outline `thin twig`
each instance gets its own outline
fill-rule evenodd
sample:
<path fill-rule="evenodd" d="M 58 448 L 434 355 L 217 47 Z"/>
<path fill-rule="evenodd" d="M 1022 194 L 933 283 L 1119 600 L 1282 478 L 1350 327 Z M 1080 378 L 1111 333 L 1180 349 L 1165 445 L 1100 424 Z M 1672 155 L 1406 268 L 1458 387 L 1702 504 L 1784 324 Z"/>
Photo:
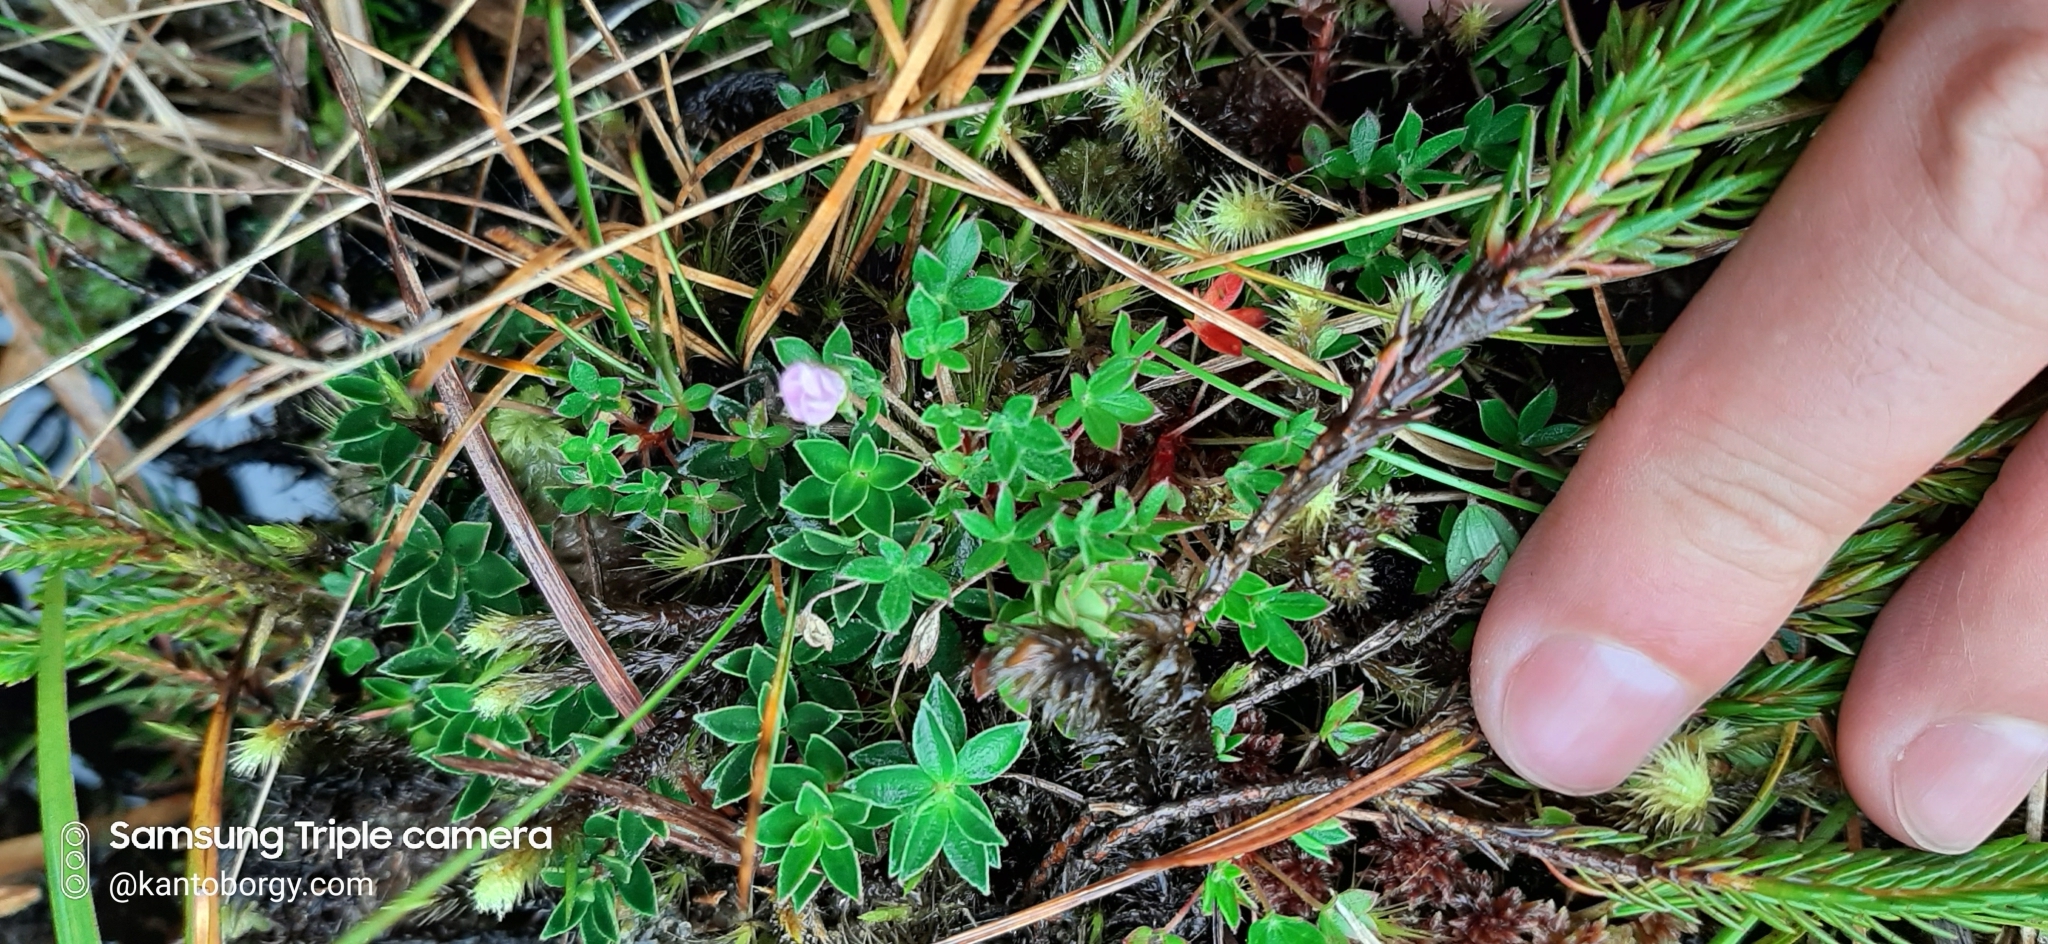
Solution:
<path fill-rule="evenodd" d="M 212 267 L 155 229 L 120 202 L 102 194 L 76 174 L 41 153 L 4 120 L 0 118 L 0 153 L 47 185 L 60 200 L 96 222 L 144 248 L 188 279 L 198 280 L 214 274 Z M 290 356 L 303 357 L 308 353 L 302 345 L 275 325 L 272 315 L 262 306 L 230 290 L 221 305 L 231 314 L 234 325 L 248 332 L 267 348 Z"/>
<path fill-rule="evenodd" d="M 1621 338 L 1602 286 L 1596 282 L 1590 289 L 1608 347 L 1624 386 L 1632 379 L 1632 369 L 1622 345 Z"/>
<path fill-rule="evenodd" d="M 1361 663 L 1391 647 L 1416 641 L 1440 630 L 1458 616 L 1471 611 L 1479 591 L 1484 585 L 1480 578 L 1486 565 L 1477 561 L 1447 587 L 1422 611 L 1404 620 L 1390 621 L 1348 649 L 1331 655 L 1311 665 L 1291 671 L 1229 702 L 1240 710 L 1260 703 L 1284 691 L 1329 674 L 1341 667 Z"/>
<path fill-rule="evenodd" d="M 667 836 L 667 840 L 684 850 L 726 865 L 736 865 L 740 860 L 734 823 L 705 807 L 687 804 L 624 781 L 593 774 L 578 774 L 568 782 L 571 789 L 616 800 L 622 808 L 663 821 L 684 834 Z M 436 756 L 436 761 L 454 769 L 537 786 L 549 784 L 567 768 L 557 762 L 533 756 L 480 736 L 471 739 L 502 759 L 494 760 L 452 755 Z"/>

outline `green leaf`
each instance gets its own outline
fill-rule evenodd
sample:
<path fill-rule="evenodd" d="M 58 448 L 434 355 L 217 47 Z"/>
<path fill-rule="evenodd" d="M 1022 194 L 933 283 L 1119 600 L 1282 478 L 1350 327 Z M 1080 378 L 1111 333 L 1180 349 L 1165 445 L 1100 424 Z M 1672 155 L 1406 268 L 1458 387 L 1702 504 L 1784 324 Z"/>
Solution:
<path fill-rule="evenodd" d="M 1519 537 L 1513 526 L 1499 511 L 1483 504 L 1471 504 L 1460 512 L 1445 543 L 1444 560 L 1447 576 L 1455 577 L 1479 561 L 1493 555 L 1482 573 L 1488 581 L 1498 581 L 1508 557 L 1517 545 Z"/>
<path fill-rule="evenodd" d="M 997 857 L 995 847 L 973 841 L 957 831 L 949 831 L 942 842 L 949 864 L 975 889 L 985 895 L 990 892 L 990 873 Z"/>
<path fill-rule="evenodd" d="M 335 641 L 332 651 L 344 675 L 354 675 L 377 658 L 378 652 L 374 644 L 360 637 L 344 637 Z"/>
<path fill-rule="evenodd" d="M 477 563 L 484 553 L 491 526 L 485 522 L 463 521 L 451 525 L 443 536 L 444 552 L 457 564 L 465 567 Z"/>
<path fill-rule="evenodd" d="M 934 677 L 929 685 L 926 697 L 919 707 L 920 716 L 928 711 L 934 714 L 936 723 L 945 733 L 949 742 L 956 750 L 966 742 L 966 721 L 960 704 L 952 691 L 941 679 Z"/>
<path fill-rule="evenodd" d="M 763 846 L 776 847 L 789 845 L 797 829 L 809 821 L 799 810 L 795 802 L 773 805 L 761 815 L 757 829 L 757 839 Z"/>
<path fill-rule="evenodd" d="M 828 842 L 819 858 L 819 864 L 830 883 L 850 899 L 858 900 L 863 892 L 857 858 L 851 844 L 838 845 Z M 825 823 L 828 827 L 840 830 L 840 834 L 844 835 L 844 829 L 835 823 Z"/>
<path fill-rule="evenodd" d="M 757 706 L 741 704 L 699 713 L 694 718 L 697 724 L 718 739 L 729 744 L 751 744 L 758 741 L 761 723 L 760 711 Z"/>
<path fill-rule="evenodd" d="M 1253 902 L 1245 886 L 1246 877 L 1241 867 L 1228 861 L 1212 865 L 1204 877 L 1198 902 L 1201 912 L 1216 917 L 1233 930 L 1241 924 L 1245 907 Z"/>
<path fill-rule="evenodd" d="M 845 474 L 849 467 L 851 456 L 849 449 L 837 440 L 827 437 L 813 437 L 795 441 L 793 445 L 813 474 L 827 482 L 836 482 Z"/>
<path fill-rule="evenodd" d="M 1549 386 L 1539 393 L 1523 408 L 1518 419 L 1518 437 L 1521 442 L 1527 443 L 1547 426 L 1556 406 L 1558 395 L 1555 386 Z"/>
<path fill-rule="evenodd" d="M 1305 645 L 1298 632 L 1283 622 L 1272 620 L 1265 621 L 1264 630 L 1265 645 L 1275 658 L 1287 665 L 1299 668 L 1307 664 L 1307 655 Z"/>
<path fill-rule="evenodd" d="M 959 773 L 963 783 L 979 785 L 988 782 L 1008 769 L 1021 755 L 1029 725 L 1027 721 L 1019 721 L 990 728 L 975 735 L 961 748 L 958 758 Z"/>
<path fill-rule="evenodd" d="M 982 799 L 972 790 L 962 786 L 952 790 L 953 810 L 953 828 L 980 844 L 992 846 L 1003 846 L 1007 841 L 996 827 L 992 813 Z"/>
<path fill-rule="evenodd" d="M 1387 937 L 1373 913 L 1377 901 L 1370 891 L 1354 888 L 1340 892 L 1332 898 L 1319 914 L 1317 924 L 1324 937 L 1325 944 L 1378 944 Z"/>
<path fill-rule="evenodd" d="M 912 736 L 912 750 L 918 764 L 934 781 L 951 782 L 959 775 L 957 749 L 939 719 L 939 712 L 931 711 L 928 704 L 921 708 L 914 722 Z"/>
<path fill-rule="evenodd" d="M 913 764 L 901 764 L 870 769 L 862 773 L 849 783 L 849 788 L 876 805 L 892 809 L 902 809 L 912 806 L 930 795 L 934 787 L 934 779 L 921 768 Z"/>
<path fill-rule="evenodd" d="M 528 584 L 527 578 L 506 558 L 499 554 L 486 552 L 463 574 L 468 586 L 476 598 L 488 600 L 503 597 Z"/>
<path fill-rule="evenodd" d="M 1315 926 L 1302 919 L 1278 914 L 1267 914 L 1253 923 L 1246 938 L 1248 944 L 1326 944 L 1322 934 Z"/>
<path fill-rule="evenodd" d="M 1012 287 L 1011 283 L 988 277 L 972 277 L 960 281 L 948 290 L 948 300 L 961 311 L 980 311 L 992 308 L 1001 303 Z"/>
<path fill-rule="evenodd" d="M 832 484 L 816 476 L 808 476 L 800 481 L 781 497 L 781 506 L 790 512 L 803 517 L 823 521 L 831 518 Z"/>
<path fill-rule="evenodd" d="M 1489 438 L 1502 445 L 1515 446 L 1521 444 L 1521 436 L 1518 419 L 1505 401 L 1498 399 L 1488 399 L 1478 404 L 1482 428 Z"/>
<path fill-rule="evenodd" d="M 1049 484 L 1060 482 L 1076 474 L 1070 447 L 1057 428 L 1036 414 L 1036 400 L 1030 396 L 1016 395 L 1006 401 L 1001 411 L 989 416 L 987 451 L 998 476 L 1014 485 L 1021 485 L 1024 477 Z"/>
<path fill-rule="evenodd" d="M 1374 111 L 1367 110 L 1353 123 L 1347 143 L 1351 158 L 1360 166 L 1368 162 L 1377 146 L 1381 130 L 1380 119 Z"/>
<path fill-rule="evenodd" d="M 655 916 L 658 912 L 658 900 L 651 872 L 645 862 L 635 860 L 624 880 L 617 883 L 617 890 L 621 899 L 635 912 L 644 916 Z"/>
<path fill-rule="evenodd" d="M 950 826 L 951 801 L 950 795 L 930 797 L 907 813 L 891 829 L 889 872 L 893 878 L 906 879 L 928 867 L 937 857 Z"/>
<path fill-rule="evenodd" d="M 943 267 L 945 281 L 949 284 L 959 282 L 969 274 L 981 250 L 981 239 L 978 227 L 971 222 L 954 228 L 937 251 L 937 256 Z"/>

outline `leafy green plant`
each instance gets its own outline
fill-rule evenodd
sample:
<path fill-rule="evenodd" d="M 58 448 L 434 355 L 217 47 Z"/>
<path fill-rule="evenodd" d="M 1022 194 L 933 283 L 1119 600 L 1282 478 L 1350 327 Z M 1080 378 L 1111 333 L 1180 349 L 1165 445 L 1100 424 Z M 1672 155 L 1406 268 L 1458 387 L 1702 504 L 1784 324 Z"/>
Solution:
<path fill-rule="evenodd" d="M 425 505 L 418 523 L 400 546 L 380 588 L 380 598 L 389 601 L 383 625 L 417 625 L 425 636 L 447 628 L 465 606 L 472 614 L 486 612 L 519 612 L 521 608 L 513 594 L 528 582 L 526 576 L 503 555 L 494 550 L 494 528 L 489 521 L 451 521 L 436 505 Z M 374 543 L 356 555 L 353 564 L 366 571 L 374 566 L 383 546 Z"/>
<path fill-rule="evenodd" d="M 1276 659 L 1290 666 L 1306 666 L 1307 651 L 1299 633 L 1291 624 L 1313 619 L 1329 609 L 1328 602 L 1315 593 L 1286 590 L 1284 586 L 1275 586 L 1259 575 L 1247 573 L 1233 586 L 1217 609 L 1218 615 L 1236 624 L 1247 653 L 1253 655 L 1269 650 Z"/>
<path fill-rule="evenodd" d="M 1410 107 L 1387 140 L 1381 142 L 1381 118 L 1370 110 L 1359 117 L 1351 127 L 1345 146 L 1336 148 L 1319 126 L 1312 126 L 1304 133 L 1303 153 L 1318 175 L 1327 181 L 1358 187 L 1369 185 L 1391 186 L 1397 184 L 1413 192 L 1435 184 L 1462 182 L 1460 174 L 1433 167 L 1465 142 L 1470 128 L 1463 127 L 1424 138 L 1422 117 Z M 1499 132 L 1494 131 L 1490 115 L 1483 126 L 1490 138 L 1482 145 L 1497 153 Z"/>
<path fill-rule="evenodd" d="M 1488 437 L 1515 455 L 1537 462 L 1543 461 L 1542 452 L 1570 441 L 1582 428 L 1578 423 L 1550 422 L 1558 400 L 1555 387 L 1546 387 L 1517 412 L 1502 399 L 1492 398 L 1479 402 L 1479 412 L 1482 429 Z M 1504 480 L 1512 477 L 1517 468 L 1497 459 L 1494 474 Z"/>
<path fill-rule="evenodd" d="M 920 514 L 907 499 L 913 498 L 902 487 L 922 470 L 922 464 L 906 456 L 881 451 L 872 435 L 862 434 L 850 448 L 829 437 L 813 437 L 797 441 L 794 447 L 813 474 L 797 483 L 782 499 L 783 508 L 808 518 L 837 524 L 852 519 L 873 535 L 891 535 L 898 520 L 914 520 Z"/>
<path fill-rule="evenodd" d="M 1352 720 L 1363 705 L 1363 688 L 1356 688 L 1332 702 L 1326 710 L 1318 730 L 1318 737 L 1333 752 L 1341 756 L 1347 753 L 1354 747 L 1374 737 L 1380 732 L 1380 728 L 1367 722 Z"/>
<path fill-rule="evenodd" d="M 851 784 L 852 789 L 876 805 L 897 811 L 890 829 L 889 875 L 906 882 L 930 867 L 942 850 L 954 869 L 973 886 L 986 894 L 990 888 L 990 874 L 1006 841 L 997 829 L 991 812 L 971 787 L 989 782 L 1009 768 L 1023 752 L 1028 722 L 1011 722 L 967 737 L 965 718 L 949 688 L 935 679 L 918 709 L 910 748 L 915 763 L 883 766 L 863 771 Z"/>
<path fill-rule="evenodd" d="M 542 940 L 577 931 L 583 941 L 608 944 L 621 940 L 619 914 L 622 909 L 643 917 L 656 915 L 659 903 L 653 876 L 642 855 L 650 843 L 664 834 L 667 826 L 655 818 L 624 810 L 590 815 L 583 823 L 580 836 L 571 841 L 563 862 L 544 868 L 540 877 L 546 885 L 563 890 L 541 931 Z"/>
<path fill-rule="evenodd" d="M 1257 905 L 1246 886 L 1247 878 L 1243 869 L 1234 862 L 1227 861 L 1211 866 L 1204 877 L 1197 905 L 1204 914 L 1213 915 L 1234 930 L 1242 924 L 1245 911 Z"/>
<path fill-rule="evenodd" d="M 1242 759 L 1233 753 L 1247 740 L 1248 735 L 1233 733 L 1238 723 L 1239 709 L 1231 705 L 1224 705 L 1211 713 L 1209 725 L 1212 747 L 1217 760 L 1224 763 L 1234 763 Z"/>
<path fill-rule="evenodd" d="M 1010 283 L 973 272 L 982 247 L 979 227 L 971 224 L 955 227 L 936 252 L 920 247 L 912 263 L 913 287 L 905 309 L 911 327 L 903 336 L 904 355 L 920 362 L 924 377 L 932 378 L 940 368 L 964 374 L 971 368 L 964 354 L 956 349 L 967 340 L 969 328 L 966 313 L 990 309 L 1001 303 L 1010 291 Z"/>
<path fill-rule="evenodd" d="M 391 363 L 378 361 L 353 374 L 336 377 L 327 386 L 351 406 L 332 423 L 327 440 L 336 446 L 334 456 L 343 461 L 375 466 L 386 478 L 397 475 L 422 445 L 418 434 L 405 422 L 423 416 L 422 406 L 408 394 Z"/>
<path fill-rule="evenodd" d="M 1138 354 L 1151 349 L 1165 330 L 1166 322 L 1162 320 L 1142 335 L 1133 336 L 1128 316 L 1120 315 L 1112 336 L 1113 354 L 1102 362 L 1085 378 L 1077 374 L 1070 377 L 1071 396 L 1056 408 L 1054 420 L 1059 427 L 1069 428 L 1079 423 L 1095 446 L 1113 451 L 1121 447 L 1123 426 L 1142 424 L 1156 414 L 1152 401 L 1133 387 L 1141 366 Z"/>

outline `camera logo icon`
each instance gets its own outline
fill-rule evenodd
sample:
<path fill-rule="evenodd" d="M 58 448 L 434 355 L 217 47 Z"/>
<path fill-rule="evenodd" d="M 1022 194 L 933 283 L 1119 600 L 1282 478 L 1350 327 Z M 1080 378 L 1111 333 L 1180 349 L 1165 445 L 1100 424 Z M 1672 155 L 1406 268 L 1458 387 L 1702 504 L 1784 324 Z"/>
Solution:
<path fill-rule="evenodd" d="M 57 882 L 59 891 L 64 897 L 74 900 L 83 899 L 89 895 L 88 856 L 89 832 L 82 823 L 74 821 L 64 826 L 60 832 L 57 867 Z"/>

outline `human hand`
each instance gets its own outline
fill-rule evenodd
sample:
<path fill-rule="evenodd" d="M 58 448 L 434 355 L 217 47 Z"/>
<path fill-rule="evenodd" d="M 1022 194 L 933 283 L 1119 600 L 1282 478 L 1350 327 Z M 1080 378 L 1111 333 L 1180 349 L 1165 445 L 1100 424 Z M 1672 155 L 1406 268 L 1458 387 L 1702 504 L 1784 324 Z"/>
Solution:
<path fill-rule="evenodd" d="M 1754 225 L 1635 375 L 1557 497 L 1514 554 L 1480 623 L 1471 671 L 1478 719 L 1501 757 L 1529 780 L 1571 794 L 1610 790 L 1753 656 L 1781 623 L 1840 542 L 2048 364 L 2048 1 L 1915 2 L 1896 11 L 1872 60 Z M 2048 765 L 2048 432 L 2037 430 L 2019 445 L 1968 524 L 1899 588 L 1864 643 L 1839 714 L 1840 772 L 1865 815 L 1889 833 L 1930 851 L 1959 852 L 1978 844 L 2007 817 Z M 1411 25 L 1430 0 L 1395 0 Z"/>

